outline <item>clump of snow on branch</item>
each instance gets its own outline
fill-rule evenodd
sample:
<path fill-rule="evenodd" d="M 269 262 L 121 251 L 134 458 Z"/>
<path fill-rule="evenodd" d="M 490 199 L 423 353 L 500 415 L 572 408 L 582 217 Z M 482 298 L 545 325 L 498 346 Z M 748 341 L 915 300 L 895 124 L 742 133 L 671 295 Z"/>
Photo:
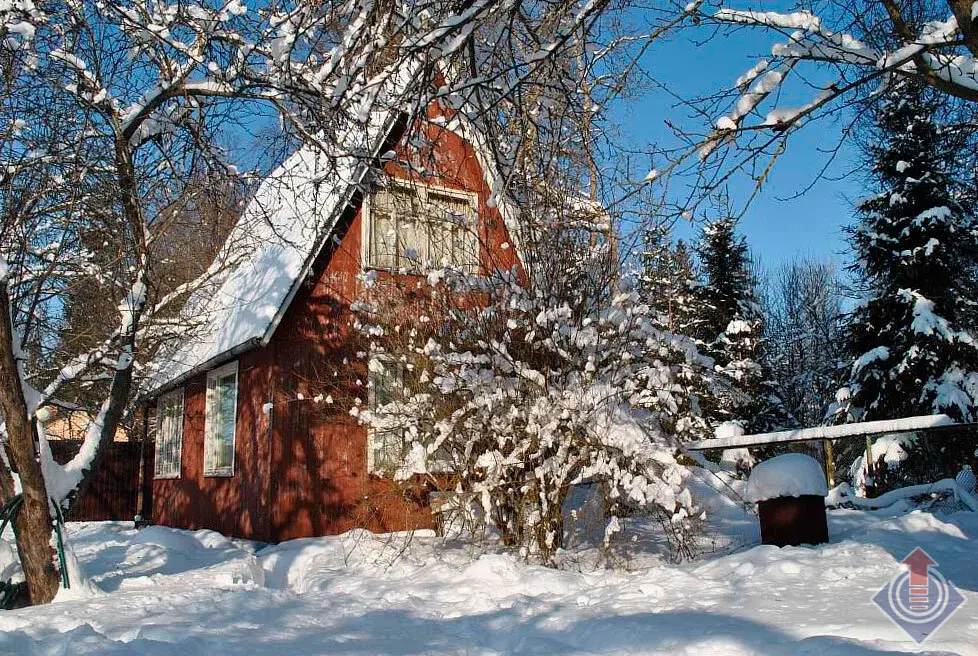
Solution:
<path fill-rule="evenodd" d="M 873 47 L 850 33 L 832 29 L 831 20 L 807 10 L 784 12 L 722 6 L 712 12 L 700 12 L 699 19 L 723 27 L 751 27 L 781 36 L 787 35 L 787 39 L 774 45 L 768 59 L 763 59 L 737 79 L 730 90 L 739 94 L 730 111 L 715 121 L 715 128 L 699 146 L 700 157 L 706 159 L 723 143 L 732 143 L 743 131 L 763 129 L 787 130 L 807 117 L 812 116 L 853 89 L 882 81 L 885 86 L 892 77 L 885 75 L 880 78 L 880 71 L 901 77 L 926 79 L 946 93 L 972 99 L 978 94 L 978 67 L 970 34 L 963 36 L 955 16 L 923 22 L 916 33 L 898 26 L 883 26 L 894 31 L 895 43 L 889 50 Z M 810 99 L 797 106 L 782 105 L 781 92 L 790 74 L 803 61 L 814 66 L 834 65 L 839 73 L 836 81 L 820 89 L 813 89 Z M 765 112 L 760 110 L 761 104 L 770 101 L 771 108 Z M 748 119 L 753 113 L 759 120 L 749 124 Z"/>

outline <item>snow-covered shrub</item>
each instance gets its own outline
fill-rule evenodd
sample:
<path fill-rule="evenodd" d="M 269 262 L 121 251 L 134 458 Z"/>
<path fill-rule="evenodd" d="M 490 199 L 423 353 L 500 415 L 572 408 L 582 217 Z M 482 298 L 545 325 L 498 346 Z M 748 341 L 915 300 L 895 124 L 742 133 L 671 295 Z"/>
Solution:
<path fill-rule="evenodd" d="M 721 455 L 720 466 L 734 472 L 742 478 L 746 478 L 756 461 L 748 448 L 732 448 L 724 449 Z M 743 426 L 736 422 L 728 421 L 719 425 L 715 431 L 715 437 L 719 439 L 739 437 L 745 434 Z"/>
<path fill-rule="evenodd" d="M 648 308 L 627 281 L 615 281 L 606 268 L 607 255 L 595 248 L 565 258 L 557 276 L 530 276 L 520 269 L 477 276 L 450 269 L 432 270 L 426 278 L 372 277 L 363 301 L 357 304 L 360 329 L 369 339 L 369 365 L 374 382 L 393 375 L 399 382 L 381 394 L 372 391 L 370 407 L 352 410 L 378 434 L 395 434 L 404 441 L 394 476 L 426 475 L 443 489 L 473 500 L 477 517 L 499 532 L 504 542 L 550 565 L 564 538 L 562 507 L 574 484 L 591 481 L 601 487 L 609 513 L 621 515 L 637 509 L 649 509 L 679 525 L 696 510 L 683 482 L 685 471 L 675 460 L 676 444 L 665 429 L 684 400 L 676 379 L 684 364 L 699 356 L 690 341 L 654 328 Z"/>
<path fill-rule="evenodd" d="M 969 451 L 973 449 L 974 436 L 966 432 L 935 437 L 911 433 L 880 437 L 872 443 L 873 463 L 868 477 L 865 462 L 865 451 L 854 460 L 849 472 L 855 488 L 863 491 L 868 496 L 880 495 L 895 489 L 932 483 L 947 478 L 954 478 L 963 466 L 969 466 Z"/>

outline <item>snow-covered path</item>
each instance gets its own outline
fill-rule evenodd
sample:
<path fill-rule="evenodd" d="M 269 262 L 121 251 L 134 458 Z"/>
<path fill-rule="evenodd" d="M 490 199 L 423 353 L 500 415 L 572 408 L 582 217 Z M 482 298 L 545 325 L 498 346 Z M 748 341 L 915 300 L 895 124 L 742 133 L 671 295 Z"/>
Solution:
<path fill-rule="evenodd" d="M 914 650 L 915 645 L 877 610 L 869 598 L 899 570 L 898 561 L 920 544 L 939 562 L 940 570 L 969 601 L 924 647 L 931 653 L 978 654 L 978 514 L 951 514 L 837 511 L 830 514 L 833 543 L 819 549 L 758 547 L 684 566 L 657 565 L 640 571 L 569 572 L 524 565 L 504 554 L 475 556 L 464 547 L 447 548 L 435 537 L 375 536 L 359 533 L 333 538 L 294 541 L 254 553 L 249 544 L 233 543 L 212 532 L 191 533 L 153 527 L 137 533 L 117 523 L 72 525 L 76 553 L 106 595 L 0 614 L 0 654 L 202 654 L 558 654 L 880 654 Z"/>

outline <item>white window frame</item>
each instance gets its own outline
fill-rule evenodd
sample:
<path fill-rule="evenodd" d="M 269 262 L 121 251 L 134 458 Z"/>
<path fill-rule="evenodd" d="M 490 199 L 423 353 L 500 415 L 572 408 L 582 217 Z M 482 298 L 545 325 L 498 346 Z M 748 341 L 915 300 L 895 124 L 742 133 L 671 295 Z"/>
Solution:
<path fill-rule="evenodd" d="M 465 202 L 470 206 L 472 222 L 471 228 L 474 232 L 475 240 L 475 260 L 470 267 L 471 273 L 477 273 L 481 266 L 481 227 L 477 194 L 470 191 L 408 181 L 396 181 L 382 186 L 365 199 L 363 206 L 363 226 L 361 234 L 361 258 L 364 270 L 403 271 L 413 274 L 420 273 L 412 268 L 401 267 L 393 269 L 376 265 L 372 256 L 374 223 L 373 218 L 373 205 L 376 191 L 384 190 L 390 192 L 399 190 L 417 193 L 422 204 L 427 203 L 427 196 L 431 192 Z M 430 253 L 420 254 L 422 260 L 429 260 Z M 426 245 L 430 248 L 431 241 L 429 237 Z"/>
<path fill-rule="evenodd" d="M 156 435 L 154 469 L 154 479 L 177 479 L 181 477 L 182 471 L 182 443 L 183 439 L 185 402 L 184 387 L 162 394 L 157 400 L 156 421 Z M 180 419 L 176 422 L 175 449 L 170 452 L 175 454 L 175 462 L 167 463 L 168 467 L 165 471 L 160 468 L 163 461 L 161 456 L 164 436 L 163 429 L 163 420 L 164 416 L 163 405 L 171 402 L 178 402 L 180 409 Z"/>
<path fill-rule="evenodd" d="M 238 389 L 239 380 L 238 373 L 238 362 L 234 361 L 217 368 L 208 372 L 207 377 L 205 397 L 205 422 L 203 470 L 204 477 L 230 477 L 234 475 L 234 471 L 236 444 L 236 428 Z M 214 388 L 217 380 L 226 377 L 232 373 L 234 374 L 234 398 L 232 406 L 232 424 L 231 461 L 228 466 L 218 468 L 209 462 L 211 453 L 210 444 L 213 438 L 213 428 Z"/>

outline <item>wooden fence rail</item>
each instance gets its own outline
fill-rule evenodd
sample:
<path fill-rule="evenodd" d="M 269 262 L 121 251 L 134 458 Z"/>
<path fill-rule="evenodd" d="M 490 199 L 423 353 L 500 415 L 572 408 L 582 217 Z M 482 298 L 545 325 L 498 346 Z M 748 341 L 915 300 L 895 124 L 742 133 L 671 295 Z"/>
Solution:
<path fill-rule="evenodd" d="M 95 474 L 84 494 L 73 506 L 67 519 L 74 521 L 131 520 L 138 514 L 146 515 L 145 509 L 151 508 L 154 451 L 152 442 L 145 445 L 146 457 L 142 463 L 141 441 L 113 442 L 107 445 L 108 451 L 102 466 Z M 79 452 L 82 444 L 81 440 L 52 440 L 50 444 L 54 460 L 64 465 Z M 140 472 L 141 463 L 145 468 L 141 477 Z M 144 494 L 139 494 L 142 486 Z"/>

